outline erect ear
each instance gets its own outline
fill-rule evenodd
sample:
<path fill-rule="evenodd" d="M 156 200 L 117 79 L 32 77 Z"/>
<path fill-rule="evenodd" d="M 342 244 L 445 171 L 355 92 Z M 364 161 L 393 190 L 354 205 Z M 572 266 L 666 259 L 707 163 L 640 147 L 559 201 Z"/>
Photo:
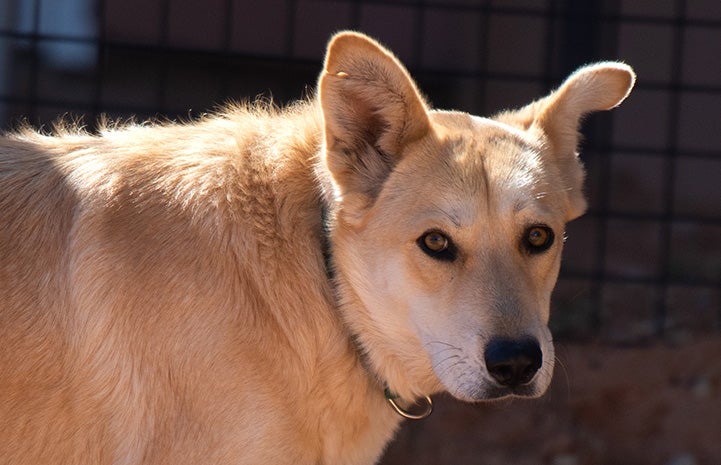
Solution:
<path fill-rule="evenodd" d="M 426 105 L 409 75 L 401 63 L 390 52 L 368 37 L 355 32 L 342 32 L 333 37 L 328 46 L 324 68 L 319 84 L 319 97 L 323 116 L 326 157 L 327 165 L 342 194 L 361 194 L 366 197 L 365 202 L 371 201 L 388 175 L 400 158 L 405 146 L 427 133 L 430 128 Z"/>
<path fill-rule="evenodd" d="M 561 187 L 568 192 L 569 208 L 567 220 L 574 219 L 585 212 L 586 202 L 582 192 L 584 176 L 582 165 L 578 159 L 577 148 L 579 141 L 579 127 L 584 115 L 592 112 L 611 109 L 619 105 L 629 94 L 634 85 L 636 76 L 631 67 L 622 63 L 614 62 L 603 62 L 580 68 L 568 77 L 560 87 L 545 98 L 539 100 L 516 112 L 503 114 L 498 119 L 531 131 L 540 131 L 547 146 L 547 157 L 552 157 L 565 185 Z"/>
<path fill-rule="evenodd" d="M 558 89 L 540 102 L 540 106 L 535 116 L 533 124 L 544 131 L 555 151 L 563 154 L 575 153 L 579 137 L 578 130 L 582 117 L 588 113 L 615 108 L 627 98 L 634 84 L 636 76 L 631 67 L 622 63 L 604 62 L 581 68 L 568 77 Z"/>

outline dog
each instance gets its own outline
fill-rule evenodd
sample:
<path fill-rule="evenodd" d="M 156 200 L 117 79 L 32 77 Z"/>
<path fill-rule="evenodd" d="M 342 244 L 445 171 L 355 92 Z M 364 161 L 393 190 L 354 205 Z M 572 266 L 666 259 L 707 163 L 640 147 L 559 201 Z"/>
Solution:
<path fill-rule="evenodd" d="M 371 464 L 376 462 L 404 417 L 424 417 L 431 411 L 431 394 L 444 392 L 468 402 L 542 395 L 550 383 L 555 358 L 548 325 L 550 296 L 559 271 L 565 223 L 584 213 L 583 170 L 577 154 L 579 122 L 586 113 L 614 108 L 628 96 L 636 77 L 628 65 L 608 61 L 578 69 L 555 91 L 521 109 L 483 118 L 459 112 L 431 110 L 401 62 L 378 42 L 357 32 L 342 32 L 331 39 L 315 97 L 281 109 L 268 105 L 236 105 L 189 123 L 106 124 L 93 135 L 74 125 L 60 123 L 51 135 L 24 128 L 4 136 L 0 144 L 0 422 L 0 462 L 11 464 Z"/>

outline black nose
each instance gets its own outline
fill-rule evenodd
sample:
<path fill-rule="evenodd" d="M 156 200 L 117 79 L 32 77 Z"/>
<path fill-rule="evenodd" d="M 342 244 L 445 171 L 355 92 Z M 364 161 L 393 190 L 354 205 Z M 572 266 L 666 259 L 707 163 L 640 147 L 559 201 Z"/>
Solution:
<path fill-rule="evenodd" d="M 488 372 L 501 386 L 516 387 L 530 383 L 542 365 L 542 352 L 537 340 L 529 338 L 519 340 L 501 339 L 492 340 L 486 347 L 484 356 Z"/>

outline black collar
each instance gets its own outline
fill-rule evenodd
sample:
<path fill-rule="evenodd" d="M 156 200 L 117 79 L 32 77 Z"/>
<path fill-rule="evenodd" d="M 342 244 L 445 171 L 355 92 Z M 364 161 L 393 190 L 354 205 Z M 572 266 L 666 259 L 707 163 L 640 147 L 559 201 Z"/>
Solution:
<path fill-rule="evenodd" d="M 324 267 L 327 278 L 331 284 L 331 288 L 335 288 L 333 283 L 335 278 L 335 271 L 333 267 L 332 252 L 330 237 L 331 227 L 328 208 L 325 203 L 321 202 L 321 250 L 324 262 Z"/>

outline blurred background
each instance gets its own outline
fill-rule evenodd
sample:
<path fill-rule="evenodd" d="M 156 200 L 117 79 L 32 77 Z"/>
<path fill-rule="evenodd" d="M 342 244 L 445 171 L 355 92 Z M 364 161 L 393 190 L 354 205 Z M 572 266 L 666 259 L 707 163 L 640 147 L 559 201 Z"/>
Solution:
<path fill-rule="evenodd" d="M 431 419 L 405 425 L 381 462 L 385 465 L 415 464 L 690 465 L 721 464 L 721 3 L 717 0 L 167 0 L 0 0 L 0 129 L 7 131 L 24 121 L 47 129 L 59 115 L 81 117 L 91 132 L 97 116 L 191 119 L 229 100 L 272 98 L 278 105 L 312 94 L 329 35 L 346 28 L 367 32 L 391 48 L 407 66 L 434 107 L 486 115 L 524 104 L 547 93 L 579 65 L 599 60 L 624 60 L 638 72 L 637 88 L 619 109 L 587 118 L 581 155 L 588 171 L 589 214 L 569 225 L 567 247 L 551 315 L 558 347 L 556 376 L 549 392 L 543 399 L 470 406 L 441 397 Z"/>

